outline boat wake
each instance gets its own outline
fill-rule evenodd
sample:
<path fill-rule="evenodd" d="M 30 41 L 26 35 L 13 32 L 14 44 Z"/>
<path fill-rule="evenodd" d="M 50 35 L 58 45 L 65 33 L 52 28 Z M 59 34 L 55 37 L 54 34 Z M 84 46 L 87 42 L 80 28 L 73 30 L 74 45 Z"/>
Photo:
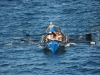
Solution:
<path fill-rule="evenodd" d="M 65 46 L 65 47 L 76 46 L 78 44 L 74 43 L 67 43 Z"/>

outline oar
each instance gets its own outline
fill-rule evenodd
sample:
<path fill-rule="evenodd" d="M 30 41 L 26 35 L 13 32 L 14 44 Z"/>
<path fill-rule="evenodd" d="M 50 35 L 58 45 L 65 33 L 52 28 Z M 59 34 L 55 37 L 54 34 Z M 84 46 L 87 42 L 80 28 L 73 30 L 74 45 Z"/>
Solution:
<path fill-rule="evenodd" d="M 89 34 L 84 35 L 86 36 L 86 41 L 90 43 L 88 44 L 96 44 L 96 42 L 92 41 L 92 36 L 93 35 Z"/>
<path fill-rule="evenodd" d="M 92 34 L 85 34 L 85 36 L 86 42 L 79 42 L 82 43 L 87 43 L 92 44 L 96 44 L 96 42 L 94 41 L 92 41 Z M 80 36 L 77 40 L 73 41 L 76 42 L 83 37 L 82 36 L 81 34 Z M 83 36 L 84 36 L 84 35 L 83 34 Z"/>
<path fill-rule="evenodd" d="M 72 42 L 68 41 L 70 42 L 66 44 L 65 47 L 68 47 L 72 45 L 76 45 L 76 43 L 75 42 L 79 40 L 79 39 L 83 37 L 81 36 L 77 39 L 76 39 Z"/>
<path fill-rule="evenodd" d="M 92 35 L 91 34 L 87 34 L 85 35 L 86 41 L 87 42 L 77 42 L 80 43 L 88 43 L 93 45 L 97 43 L 94 41 L 92 41 Z M 72 42 L 67 43 L 65 46 L 66 47 L 68 47 L 72 45 L 76 45 L 76 43 L 74 42 L 76 42 L 83 37 L 82 36 L 81 34 L 80 37 Z"/>
<path fill-rule="evenodd" d="M 34 39 L 34 40 L 30 38 L 30 36 L 34 36 L 36 35 L 25 34 L 25 38 L 19 39 L 21 42 L 31 42 L 29 41 L 34 42 L 41 40 L 39 39 Z"/>

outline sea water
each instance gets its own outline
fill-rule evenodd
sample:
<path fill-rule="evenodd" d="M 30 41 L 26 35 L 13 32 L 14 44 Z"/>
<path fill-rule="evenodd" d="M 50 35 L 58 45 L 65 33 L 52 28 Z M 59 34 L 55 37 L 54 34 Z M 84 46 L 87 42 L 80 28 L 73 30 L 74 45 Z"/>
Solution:
<path fill-rule="evenodd" d="M 0 0 L 0 75 L 100 75 L 100 1 L 98 0 Z M 68 35 L 68 37 L 74 39 L 74 40 L 70 42 L 75 43 L 75 45 L 70 45 L 70 47 L 66 47 L 62 53 L 56 53 L 54 54 L 50 52 L 45 52 L 43 48 L 40 43 L 40 41 L 42 34 L 45 34 L 46 29 L 51 21 L 53 24 L 57 25 L 61 28 L 65 35 Z M 96 45 L 92 45 L 88 44 L 85 40 L 85 34 L 91 34 L 92 36 L 93 41 L 96 41 Z M 76 42 L 81 39 L 82 42 Z"/>

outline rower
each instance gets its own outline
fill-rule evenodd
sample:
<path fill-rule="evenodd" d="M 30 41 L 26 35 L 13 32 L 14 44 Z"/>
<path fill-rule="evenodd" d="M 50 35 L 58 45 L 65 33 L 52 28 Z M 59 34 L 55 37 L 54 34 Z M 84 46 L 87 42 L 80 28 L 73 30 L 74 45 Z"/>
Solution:
<path fill-rule="evenodd" d="M 59 40 L 57 38 L 58 36 L 57 35 L 55 36 L 54 34 L 50 33 L 46 36 L 46 42 L 50 41 L 51 40 Z"/>
<path fill-rule="evenodd" d="M 54 29 L 54 27 L 55 27 L 59 28 L 60 27 L 53 24 L 52 23 L 51 21 L 50 24 L 46 30 L 47 33 L 49 28 L 49 33 L 53 33 L 51 34 L 56 35 L 56 33 Z"/>
<path fill-rule="evenodd" d="M 59 27 L 59 26 L 54 25 L 51 21 L 50 24 L 46 30 L 47 33 L 49 29 L 49 35 L 50 33 L 53 34 L 53 38 L 51 37 L 48 38 L 52 40 L 54 39 L 54 36 L 55 38 L 57 34 L 56 33 L 54 27 L 60 28 Z"/>
<path fill-rule="evenodd" d="M 49 33 L 46 38 L 46 42 L 49 42 L 47 41 L 52 40 L 53 36 L 53 34 L 51 33 Z"/>
<path fill-rule="evenodd" d="M 61 32 L 57 32 L 57 37 L 55 38 L 59 41 L 62 41 L 62 36 Z"/>

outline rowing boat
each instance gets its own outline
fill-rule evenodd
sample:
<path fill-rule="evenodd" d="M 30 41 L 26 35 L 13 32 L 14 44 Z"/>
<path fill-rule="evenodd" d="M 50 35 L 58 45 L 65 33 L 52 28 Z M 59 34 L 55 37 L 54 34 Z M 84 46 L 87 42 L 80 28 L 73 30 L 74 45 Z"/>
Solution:
<path fill-rule="evenodd" d="M 49 51 L 50 49 L 52 53 L 54 53 L 62 46 L 64 46 L 64 42 L 65 44 L 68 40 L 67 36 L 63 34 L 63 33 L 60 28 L 56 31 L 56 33 L 60 33 L 60 39 L 59 36 L 57 36 L 55 37 L 59 39 L 51 39 L 47 40 L 48 36 L 51 36 L 47 33 L 46 35 L 42 35 L 41 42 L 45 44 L 45 47 L 49 49 Z"/>

